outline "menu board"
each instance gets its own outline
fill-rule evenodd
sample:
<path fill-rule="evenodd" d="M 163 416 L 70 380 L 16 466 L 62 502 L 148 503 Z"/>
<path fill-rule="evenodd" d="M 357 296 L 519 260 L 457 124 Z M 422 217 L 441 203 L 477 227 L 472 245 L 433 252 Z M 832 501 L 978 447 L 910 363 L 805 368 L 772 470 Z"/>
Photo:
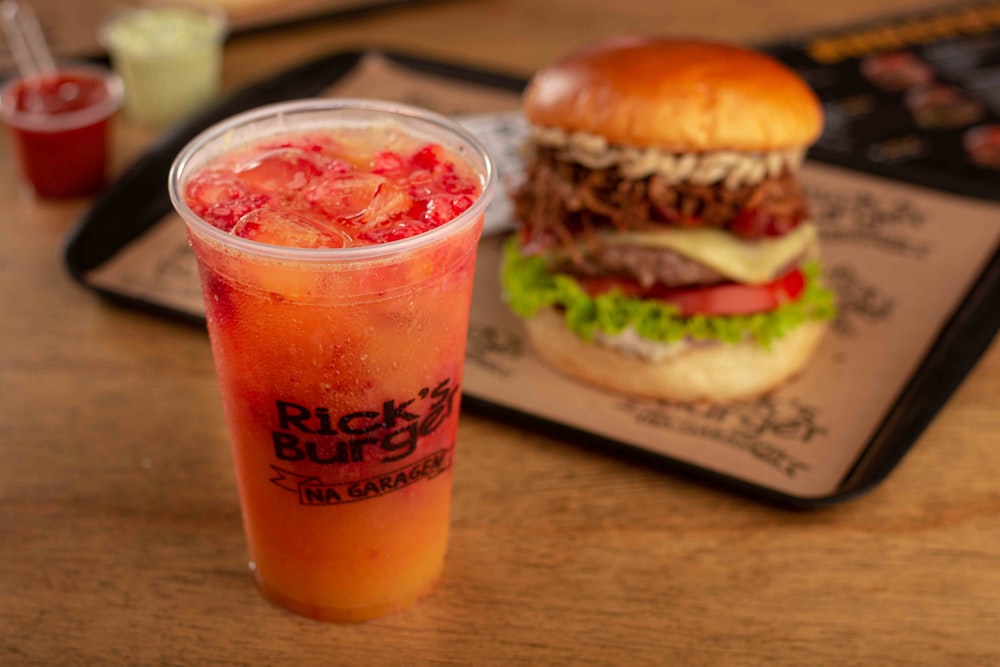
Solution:
<path fill-rule="evenodd" d="M 818 33 L 775 46 L 769 51 L 795 69 L 819 94 L 825 114 L 825 131 L 810 153 L 811 157 L 976 197 L 1000 199 L 1000 1 L 965 6 Z"/>

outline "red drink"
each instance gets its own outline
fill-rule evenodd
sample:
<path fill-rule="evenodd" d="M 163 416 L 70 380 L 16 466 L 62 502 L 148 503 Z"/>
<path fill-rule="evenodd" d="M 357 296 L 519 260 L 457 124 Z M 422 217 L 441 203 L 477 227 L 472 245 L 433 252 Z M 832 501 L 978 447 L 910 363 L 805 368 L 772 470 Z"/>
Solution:
<path fill-rule="evenodd" d="M 406 607 L 431 590 L 441 572 L 447 538 L 454 448 L 475 253 L 494 178 L 487 158 L 475 142 L 449 121 L 413 109 L 373 103 L 307 101 L 267 108 L 231 119 L 197 139 L 180 155 L 171 175 L 171 196 L 186 221 L 201 273 L 209 330 L 227 417 L 252 565 L 259 587 L 267 597 L 299 613 L 326 620 L 358 622 Z"/>
<path fill-rule="evenodd" d="M 105 184 L 109 119 L 120 106 L 123 92 L 120 80 L 107 70 L 98 67 L 79 65 L 60 69 L 54 73 L 10 81 L 0 92 L 4 120 L 9 128 L 20 159 L 22 171 L 37 193 L 44 197 L 72 197 L 93 194 Z"/>

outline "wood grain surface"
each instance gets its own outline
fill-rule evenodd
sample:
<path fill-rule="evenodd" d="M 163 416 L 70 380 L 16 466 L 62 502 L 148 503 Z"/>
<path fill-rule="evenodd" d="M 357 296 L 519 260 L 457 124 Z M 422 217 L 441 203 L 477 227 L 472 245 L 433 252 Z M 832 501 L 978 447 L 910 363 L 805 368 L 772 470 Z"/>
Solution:
<path fill-rule="evenodd" d="M 205 331 L 110 305 L 71 281 L 60 261 L 65 237 L 90 201 L 35 201 L 19 183 L 10 142 L 0 142 L 0 539 L 0 665 L 997 665 L 1000 658 L 1000 344 L 993 347 L 888 480 L 861 498 L 818 512 L 792 512 L 698 483 L 611 452 L 598 452 L 466 410 L 460 425 L 451 541 L 443 580 L 435 594 L 410 611 L 365 625 L 328 625 L 297 617 L 264 602 L 251 583 L 212 361 Z M 628 32 L 688 33 L 751 43 L 912 9 L 949 6 L 926 0 L 844 0 L 834 3 L 708 1 L 468 0 L 414 5 L 356 18 L 240 37 L 226 47 L 225 86 L 229 91 L 329 51 L 375 44 L 523 75 L 570 47 L 610 34 Z M 118 118 L 114 169 L 122 170 L 157 137 Z"/>

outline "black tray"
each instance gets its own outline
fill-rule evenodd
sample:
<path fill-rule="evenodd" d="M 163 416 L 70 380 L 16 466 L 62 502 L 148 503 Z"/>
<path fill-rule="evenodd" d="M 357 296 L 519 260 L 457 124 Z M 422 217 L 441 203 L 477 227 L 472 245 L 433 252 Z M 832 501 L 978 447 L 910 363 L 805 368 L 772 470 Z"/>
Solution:
<path fill-rule="evenodd" d="M 920 435 L 982 355 L 1000 326 L 1000 251 L 994 255 L 942 330 L 836 492 L 819 498 L 801 498 L 716 473 L 691 464 L 572 428 L 560 423 L 467 396 L 465 405 L 589 446 L 601 447 L 603 451 L 661 465 L 790 507 L 815 508 L 840 502 L 873 488 L 887 476 Z M 197 324 L 204 324 L 204 319 L 154 303 L 100 288 L 87 280 L 87 273 L 109 259 L 172 210 L 166 188 L 167 175 L 174 156 L 194 136 L 209 125 L 244 110 L 269 103 L 316 95 L 347 73 L 371 50 L 330 54 L 245 89 L 165 135 L 106 192 L 80 220 L 67 241 L 64 260 L 71 275 L 82 284 L 119 303 Z M 401 53 L 376 51 L 396 64 L 421 72 L 513 92 L 522 90 L 524 78 L 424 59 Z"/>

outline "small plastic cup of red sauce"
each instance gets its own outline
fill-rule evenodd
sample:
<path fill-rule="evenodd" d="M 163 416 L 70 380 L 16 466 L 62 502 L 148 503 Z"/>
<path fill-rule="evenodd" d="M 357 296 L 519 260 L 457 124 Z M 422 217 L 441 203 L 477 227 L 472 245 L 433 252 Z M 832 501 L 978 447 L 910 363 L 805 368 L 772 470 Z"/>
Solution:
<path fill-rule="evenodd" d="M 19 156 L 22 174 L 39 196 L 49 198 L 76 197 L 91 195 L 99 191 L 106 183 L 109 140 L 109 121 L 122 104 L 123 86 L 120 78 L 107 68 L 83 63 L 59 64 L 54 72 L 9 79 L 0 89 L 0 114 L 9 131 Z"/>

